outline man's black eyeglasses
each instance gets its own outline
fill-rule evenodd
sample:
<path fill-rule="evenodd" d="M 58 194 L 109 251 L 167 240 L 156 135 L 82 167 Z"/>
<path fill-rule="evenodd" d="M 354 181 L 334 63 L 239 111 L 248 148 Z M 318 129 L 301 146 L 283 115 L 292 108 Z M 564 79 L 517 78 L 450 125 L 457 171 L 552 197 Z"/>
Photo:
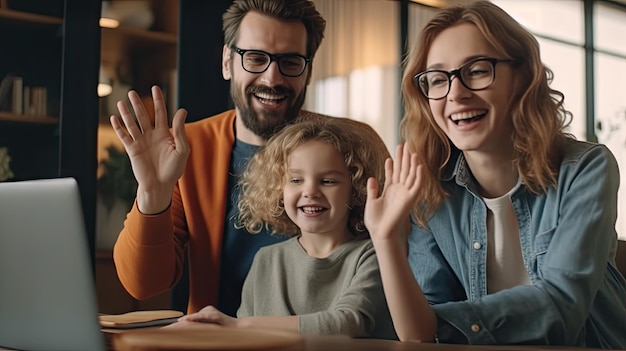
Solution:
<path fill-rule="evenodd" d="M 232 50 L 238 53 L 242 58 L 242 66 L 245 71 L 252 73 L 261 73 L 265 72 L 273 61 L 277 62 L 280 73 L 285 76 L 290 77 L 297 77 L 302 75 L 308 63 L 312 59 L 298 54 L 272 54 L 259 50 L 245 50 L 234 46 L 230 46 Z"/>
<path fill-rule="evenodd" d="M 485 89 L 491 85 L 495 79 L 495 65 L 500 62 L 515 62 L 515 60 L 507 59 L 485 58 L 477 58 L 466 63 L 459 68 L 451 71 L 439 70 L 427 70 L 416 75 L 413 79 L 415 83 L 420 89 L 424 96 L 429 99 L 438 100 L 447 96 L 450 90 L 452 77 L 457 77 L 463 86 L 470 90 L 475 91 Z"/>

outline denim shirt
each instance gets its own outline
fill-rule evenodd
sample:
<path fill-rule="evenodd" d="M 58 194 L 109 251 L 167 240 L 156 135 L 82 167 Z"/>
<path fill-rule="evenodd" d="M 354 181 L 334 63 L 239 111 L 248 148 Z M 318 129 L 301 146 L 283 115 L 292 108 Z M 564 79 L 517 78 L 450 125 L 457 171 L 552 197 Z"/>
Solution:
<path fill-rule="evenodd" d="M 409 239 L 409 262 L 416 279 L 438 318 L 437 340 L 444 343 L 577 345 L 587 347 L 626 348 L 626 282 L 615 266 L 617 201 L 619 173 L 615 158 L 605 146 L 567 139 L 556 186 L 541 194 L 530 193 L 523 184 L 510 195 L 518 223 L 523 260 L 532 285 L 518 286 L 487 295 L 487 210 L 462 153 L 455 162 L 444 171 L 443 187 L 449 195 L 429 220 L 427 230 L 413 223 Z"/>

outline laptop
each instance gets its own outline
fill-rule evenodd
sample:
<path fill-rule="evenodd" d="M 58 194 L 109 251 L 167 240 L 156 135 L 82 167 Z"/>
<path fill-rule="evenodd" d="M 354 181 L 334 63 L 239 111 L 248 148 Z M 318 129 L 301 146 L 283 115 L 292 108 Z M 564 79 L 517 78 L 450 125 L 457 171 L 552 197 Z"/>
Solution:
<path fill-rule="evenodd" d="M 87 238 L 77 182 L 72 178 L 48 179 L 0 183 L 0 347 L 21 350 L 32 350 L 99 351 L 105 349 L 105 341 L 99 326 L 95 285 L 87 242 Z"/>

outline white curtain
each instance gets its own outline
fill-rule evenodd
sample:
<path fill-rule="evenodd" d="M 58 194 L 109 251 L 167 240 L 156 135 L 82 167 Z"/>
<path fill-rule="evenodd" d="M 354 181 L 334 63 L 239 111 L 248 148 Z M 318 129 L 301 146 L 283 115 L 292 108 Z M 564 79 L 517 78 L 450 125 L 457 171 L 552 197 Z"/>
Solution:
<path fill-rule="evenodd" d="M 397 127 L 399 122 L 400 84 L 399 59 L 400 55 L 399 6 L 398 2 L 385 0 L 314 0 L 317 8 L 327 21 L 325 37 L 314 61 L 312 81 L 308 93 L 304 109 L 341 117 L 347 117 L 368 123 L 380 134 L 390 150 L 394 149 L 397 142 Z"/>
<path fill-rule="evenodd" d="M 304 108 L 308 110 L 340 117 L 347 117 L 368 123 L 380 134 L 391 152 L 399 142 L 398 128 L 401 117 L 401 95 L 400 91 L 401 69 L 400 57 L 401 51 L 400 22 L 400 1 L 380 0 L 314 0 L 317 8 L 327 21 L 325 37 L 314 60 L 313 73 Z M 434 8 L 411 3 L 409 7 L 408 39 L 409 45 L 416 39 L 417 34 L 436 11 Z M 443 6 L 454 3 L 467 2 L 471 0 L 421 1 L 436 6 Z"/>

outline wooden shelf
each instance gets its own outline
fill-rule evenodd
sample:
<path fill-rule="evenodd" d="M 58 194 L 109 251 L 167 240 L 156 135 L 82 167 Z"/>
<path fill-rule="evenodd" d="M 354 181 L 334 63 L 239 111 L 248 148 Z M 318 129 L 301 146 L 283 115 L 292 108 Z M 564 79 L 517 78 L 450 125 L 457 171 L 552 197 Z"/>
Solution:
<path fill-rule="evenodd" d="M 3 19 L 18 22 L 24 22 L 36 24 L 41 24 L 58 25 L 63 23 L 63 19 L 56 17 L 37 14 L 0 8 L 0 18 Z"/>
<path fill-rule="evenodd" d="M 144 55 L 154 58 L 146 61 L 146 64 L 153 65 L 156 63 L 161 66 L 175 68 L 177 41 L 177 36 L 171 33 L 154 31 L 136 28 L 122 27 L 116 28 L 101 28 L 101 58 L 102 62 L 112 63 L 116 66 L 120 61 L 124 61 Z"/>
<path fill-rule="evenodd" d="M 177 38 L 175 34 L 147 30 L 135 28 L 123 27 L 116 28 L 101 28 L 102 34 L 102 43 L 103 49 L 108 50 L 116 49 L 141 48 L 170 47 L 175 48 L 177 43 Z"/>
<path fill-rule="evenodd" d="M 60 119 L 56 117 L 44 116 L 20 115 L 8 112 L 0 112 L 0 121 L 11 122 L 25 123 L 42 124 L 58 124 Z"/>

